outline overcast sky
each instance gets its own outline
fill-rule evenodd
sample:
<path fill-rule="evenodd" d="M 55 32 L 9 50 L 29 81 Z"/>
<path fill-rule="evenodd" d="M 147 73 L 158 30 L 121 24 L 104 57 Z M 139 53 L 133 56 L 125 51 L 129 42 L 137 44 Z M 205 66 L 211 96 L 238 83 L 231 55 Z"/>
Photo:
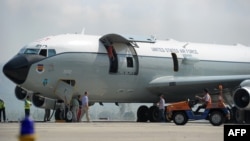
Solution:
<path fill-rule="evenodd" d="M 49 35 L 55 35 L 57 34 L 81 32 L 84 27 L 86 34 L 102 35 L 110 33 L 142 35 L 155 35 L 157 39 L 161 39 L 172 38 L 179 41 L 200 42 L 211 43 L 230 44 L 241 43 L 246 45 L 250 45 L 250 0 L 127 0 L 123 1 L 117 0 L 0 0 L 0 29 L 1 56 L 0 63 L 5 62 L 18 52 L 19 49 L 27 43 L 42 37 Z"/>

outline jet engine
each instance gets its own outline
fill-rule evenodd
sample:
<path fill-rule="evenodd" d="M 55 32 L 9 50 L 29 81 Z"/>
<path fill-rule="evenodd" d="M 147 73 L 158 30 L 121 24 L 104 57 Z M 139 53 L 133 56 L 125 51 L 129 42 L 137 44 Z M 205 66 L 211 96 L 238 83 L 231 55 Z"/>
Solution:
<path fill-rule="evenodd" d="M 16 86 L 15 91 L 15 96 L 16 96 L 18 100 L 24 100 L 26 97 L 28 93 L 27 91 L 18 86 Z"/>
<path fill-rule="evenodd" d="M 32 99 L 33 104 L 37 107 L 49 109 L 56 109 L 57 107 L 57 101 L 55 99 L 51 99 L 46 97 L 41 96 L 38 94 L 33 94 Z"/>
<path fill-rule="evenodd" d="M 233 100 L 235 104 L 235 106 L 239 108 L 239 109 L 246 110 L 250 110 L 250 80 L 247 80 L 243 81 L 240 85 L 241 87 L 236 89 L 233 95 Z"/>

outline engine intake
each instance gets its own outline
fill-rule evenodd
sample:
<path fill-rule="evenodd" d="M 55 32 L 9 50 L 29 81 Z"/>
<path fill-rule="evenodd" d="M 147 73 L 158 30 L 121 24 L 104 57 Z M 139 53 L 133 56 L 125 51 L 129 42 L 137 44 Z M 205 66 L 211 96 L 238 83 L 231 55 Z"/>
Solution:
<path fill-rule="evenodd" d="M 51 109 L 58 108 L 56 107 L 55 107 L 57 102 L 56 101 L 55 99 L 51 99 L 46 97 L 43 97 L 37 94 L 34 94 L 32 97 L 32 101 L 35 106 L 37 107 Z"/>
<path fill-rule="evenodd" d="M 16 96 L 18 100 L 24 100 L 25 99 L 27 95 L 27 91 L 18 86 L 16 86 L 15 89 L 15 96 Z"/>
<path fill-rule="evenodd" d="M 246 110 L 250 110 L 250 87 L 243 87 L 236 89 L 235 93 L 234 91 L 233 99 L 235 104 L 239 109 Z"/>

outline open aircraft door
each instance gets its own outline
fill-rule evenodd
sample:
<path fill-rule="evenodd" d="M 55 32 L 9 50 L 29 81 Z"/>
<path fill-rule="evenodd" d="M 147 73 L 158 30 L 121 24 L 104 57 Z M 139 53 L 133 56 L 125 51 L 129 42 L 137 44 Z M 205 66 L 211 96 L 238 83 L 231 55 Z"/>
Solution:
<path fill-rule="evenodd" d="M 70 104 L 71 99 L 73 95 L 73 89 L 74 91 L 72 84 L 70 84 L 73 82 L 69 80 L 67 81 L 59 80 L 56 87 L 55 92 L 55 94 L 67 104 Z M 70 83 L 66 83 L 68 82 L 72 82 Z"/>
<path fill-rule="evenodd" d="M 128 36 L 124 36 L 116 34 L 108 34 L 101 37 L 100 40 L 106 48 L 108 52 L 108 47 L 111 46 L 113 47 L 113 52 L 114 58 L 115 59 L 110 61 L 110 68 L 109 70 L 110 74 L 130 75 L 137 75 L 139 71 L 139 63 L 138 56 L 135 49 L 135 48 L 139 46 L 135 43 L 138 42 L 154 42 L 156 41 L 152 38 L 145 38 Z"/>

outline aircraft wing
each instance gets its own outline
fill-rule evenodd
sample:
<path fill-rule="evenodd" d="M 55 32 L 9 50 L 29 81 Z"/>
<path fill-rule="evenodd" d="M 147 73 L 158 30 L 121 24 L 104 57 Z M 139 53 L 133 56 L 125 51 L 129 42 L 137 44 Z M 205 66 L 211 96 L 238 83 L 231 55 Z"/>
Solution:
<path fill-rule="evenodd" d="M 149 87 L 153 87 L 170 86 L 187 85 L 191 85 L 205 83 L 217 83 L 232 82 L 236 82 L 234 81 L 240 82 L 246 79 L 250 79 L 250 75 L 228 75 L 224 76 L 195 76 L 197 77 L 191 76 L 192 77 L 184 76 L 165 76 L 157 78 L 153 80 L 149 83 Z"/>
<path fill-rule="evenodd" d="M 221 84 L 226 88 L 232 89 L 240 85 L 240 84 L 243 80 L 250 79 L 250 75 L 224 75 L 222 76 L 189 76 L 165 76 L 159 77 L 155 79 L 150 82 L 148 88 L 154 93 L 173 93 L 177 94 L 181 93 L 185 93 L 185 91 L 182 91 L 182 88 L 193 90 L 194 94 L 195 92 L 199 92 L 204 88 L 214 88 Z"/>

